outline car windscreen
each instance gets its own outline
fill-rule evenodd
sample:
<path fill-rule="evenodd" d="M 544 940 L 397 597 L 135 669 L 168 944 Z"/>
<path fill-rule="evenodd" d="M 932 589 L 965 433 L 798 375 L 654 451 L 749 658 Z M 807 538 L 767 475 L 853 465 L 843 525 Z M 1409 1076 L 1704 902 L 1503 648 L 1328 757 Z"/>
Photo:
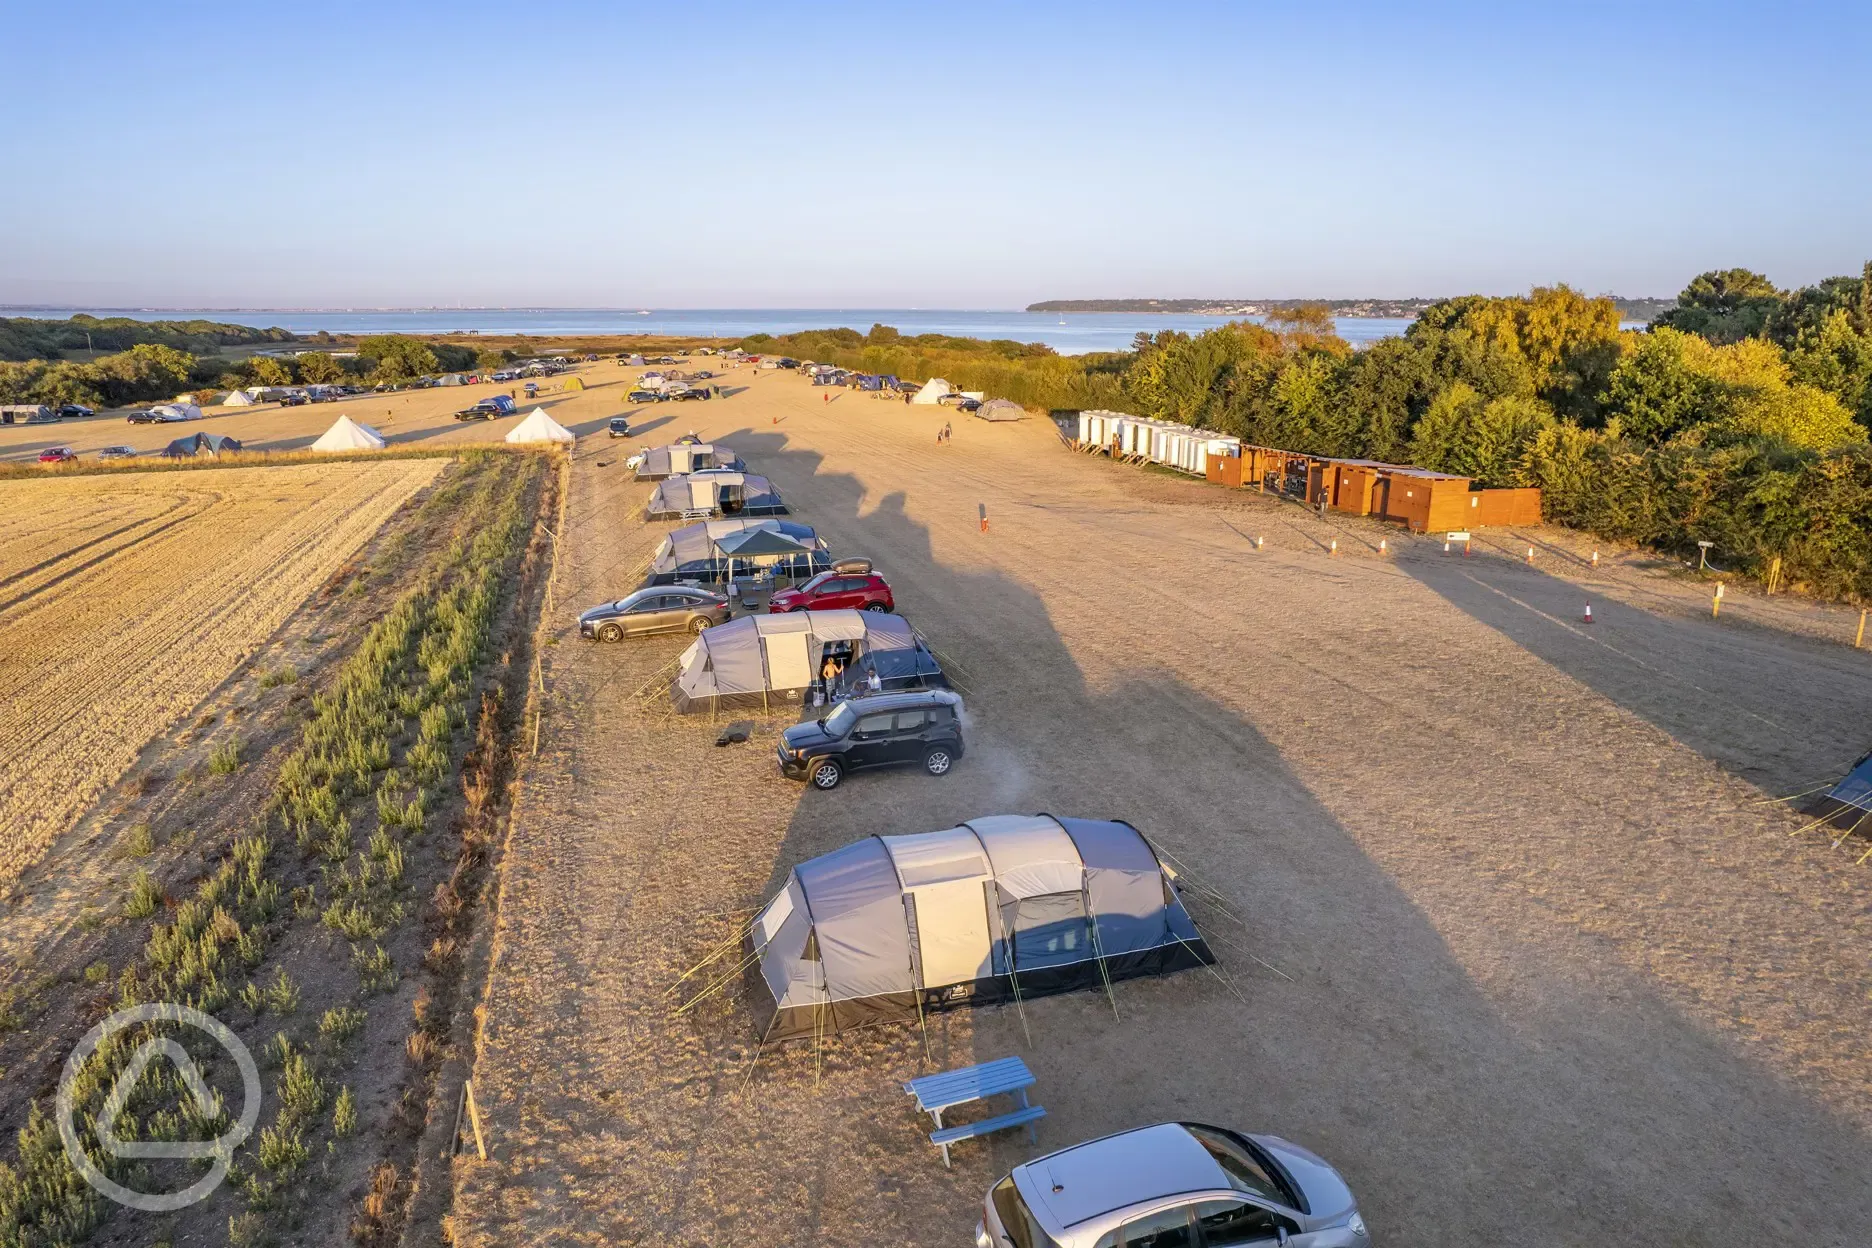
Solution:
<path fill-rule="evenodd" d="M 1200 1126 L 1185 1124 L 1187 1128 L 1217 1162 L 1227 1177 L 1230 1185 L 1240 1191 L 1290 1207 L 1299 1207 L 1299 1199 L 1263 1161 L 1256 1150 L 1220 1131 Z"/>
<path fill-rule="evenodd" d="M 840 703 L 823 722 L 825 730 L 832 736 L 842 738 L 849 732 L 858 717 L 851 702 Z"/>
<path fill-rule="evenodd" d="M 823 589 L 832 576 L 831 572 L 817 574 L 798 588 L 803 592 L 813 592 Z"/>
<path fill-rule="evenodd" d="M 1056 1243 L 1040 1226 L 1028 1207 L 1011 1175 L 1002 1179 L 993 1189 L 991 1195 L 997 1216 L 1007 1236 L 1017 1248 L 1057 1248 Z"/>

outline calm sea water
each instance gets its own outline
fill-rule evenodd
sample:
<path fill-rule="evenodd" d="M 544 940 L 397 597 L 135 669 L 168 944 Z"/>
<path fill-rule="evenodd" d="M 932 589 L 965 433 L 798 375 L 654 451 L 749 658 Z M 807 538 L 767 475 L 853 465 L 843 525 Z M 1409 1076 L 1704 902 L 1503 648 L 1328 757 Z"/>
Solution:
<path fill-rule="evenodd" d="M 933 333 L 953 336 L 1043 343 L 1065 354 L 1129 349 L 1135 334 L 1170 329 L 1199 332 L 1227 322 L 1228 318 L 1176 314 L 1110 313 L 1059 314 L 998 311 L 898 309 L 706 309 L 684 310 L 466 309 L 307 311 L 267 309 L 61 309 L 4 309 L 0 315 L 63 318 L 78 312 L 147 320 L 200 319 L 287 329 L 299 333 L 467 333 L 549 335 L 646 334 L 739 338 L 761 332 L 776 334 L 840 326 L 867 332 L 875 322 L 893 326 L 906 335 Z M 1402 333 L 1411 322 L 1401 318 L 1339 318 L 1338 332 L 1355 346 Z"/>

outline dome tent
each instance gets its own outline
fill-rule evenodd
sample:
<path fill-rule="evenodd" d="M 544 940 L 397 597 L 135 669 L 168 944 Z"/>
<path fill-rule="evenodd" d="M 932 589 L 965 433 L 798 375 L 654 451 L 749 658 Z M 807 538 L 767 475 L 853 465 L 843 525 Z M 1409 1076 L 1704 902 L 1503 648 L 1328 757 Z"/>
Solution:
<path fill-rule="evenodd" d="M 576 437 L 546 413 L 543 408 L 536 407 L 525 419 L 506 434 L 505 441 L 512 444 L 551 443 L 571 444 L 576 442 Z"/>
<path fill-rule="evenodd" d="M 570 392 L 581 391 L 587 388 L 584 381 L 576 376 L 572 376 L 567 378 L 561 385 L 561 390 Z"/>
<path fill-rule="evenodd" d="M 309 450 L 321 452 L 338 452 L 385 449 L 386 440 L 376 429 L 352 420 L 349 416 L 340 416 L 337 421 L 310 446 Z"/>
<path fill-rule="evenodd" d="M 1186 969 L 1216 961 L 1177 895 L 1174 879 L 1136 827 L 1122 821 L 1097 821 L 1038 814 L 982 816 L 941 832 L 874 836 L 795 866 L 782 889 L 755 918 L 749 936 L 762 988 L 755 988 L 756 1028 L 765 1039 L 784 1039 L 837 1032 L 872 1023 L 916 1020 L 922 1013 L 1093 988 L 1117 980 Z"/>
<path fill-rule="evenodd" d="M 246 390 L 236 389 L 229 392 L 222 400 L 221 406 L 250 406 L 254 404 L 255 400 Z"/>
<path fill-rule="evenodd" d="M 974 414 L 981 419 L 992 422 L 1018 421 L 1025 418 L 1027 411 L 1019 404 L 1007 399 L 994 399 L 983 404 L 975 410 Z"/>

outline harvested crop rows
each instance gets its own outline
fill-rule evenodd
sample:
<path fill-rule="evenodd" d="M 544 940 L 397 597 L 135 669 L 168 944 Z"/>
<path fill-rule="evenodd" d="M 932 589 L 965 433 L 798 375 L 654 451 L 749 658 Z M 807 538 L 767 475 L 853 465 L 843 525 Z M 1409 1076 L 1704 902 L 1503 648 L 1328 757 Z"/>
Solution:
<path fill-rule="evenodd" d="M 134 760 L 145 743 L 194 706 L 277 629 L 311 590 L 333 574 L 411 495 L 434 479 L 446 461 L 438 459 L 88 477 L 0 485 L 0 513 L 19 518 L 0 539 L 0 853 L 0 879 L 11 878 L 33 862 Z"/>

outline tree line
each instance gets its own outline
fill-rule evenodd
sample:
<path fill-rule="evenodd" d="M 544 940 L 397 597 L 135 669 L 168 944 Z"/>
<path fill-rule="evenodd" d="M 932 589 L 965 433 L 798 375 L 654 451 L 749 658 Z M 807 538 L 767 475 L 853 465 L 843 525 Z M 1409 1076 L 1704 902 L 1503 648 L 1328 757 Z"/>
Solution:
<path fill-rule="evenodd" d="M 143 321 L 126 318 L 99 318 L 81 313 L 65 320 L 26 318 L 0 318 L 0 361 L 60 360 L 69 352 L 119 352 L 141 344 L 158 345 L 198 355 L 229 347 L 291 342 L 296 335 L 282 328 L 259 328 L 201 320 L 177 321 Z"/>
<path fill-rule="evenodd" d="M 1356 351 L 1337 335 L 1323 305 L 1282 309 L 1259 323 L 1235 322 L 1203 332 L 1138 334 L 1131 352 L 1064 358 L 1040 345 L 897 336 L 885 326 L 749 339 L 744 346 L 911 378 L 936 376 L 1040 409 L 1110 407 L 1237 435 L 1251 443 L 1325 456 L 1371 458 L 1462 474 L 1481 486 L 1539 486 L 1548 521 L 1687 555 L 1699 540 L 1713 541 L 1725 566 L 1758 578 L 1779 558 L 1783 579 L 1828 597 L 1872 597 L 1872 266 L 1790 292 L 1747 270 L 1713 271 L 1693 279 L 1672 309 L 1643 331 L 1622 330 L 1617 304 L 1557 286 L 1514 297 L 1467 296 L 1434 302 L 1401 335 Z"/>
<path fill-rule="evenodd" d="M 73 403 L 101 407 L 165 401 L 182 392 L 307 384 L 402 383 L 438 373 L 497 369 L 517 358 L 513 350 L 477 349 L 445 342 L 430 342 L 404 335 L 379 335 L 359 339 L 354 355 L 314 349 L 294 355 L 253 355 L 243 358 L 191 352 L 165 342 L 139 342 L 122 351 L 87 362 L 55 358 L 34 358 L 0 363 L 0 404 L 42 403 L 53 407 Z M 263 330 L 236 345 L 275 341 L 270 335 L 287 331 Z M 71 322 L 23 322 L 64 326 Z"/>

